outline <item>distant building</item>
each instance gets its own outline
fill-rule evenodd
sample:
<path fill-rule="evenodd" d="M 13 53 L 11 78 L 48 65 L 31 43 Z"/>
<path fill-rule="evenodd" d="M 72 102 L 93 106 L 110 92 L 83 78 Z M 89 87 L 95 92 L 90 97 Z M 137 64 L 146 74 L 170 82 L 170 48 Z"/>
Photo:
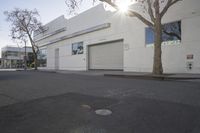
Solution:
<path fill-rule="evenodd" d="M 6 46 L 1 49 L 1 55 L 2 53 L 1 58 L 2 56 L 1 61 L 1 68 L 20 68 L 24 67 L 25 51 L 25 47 L 21 48 L 12 46 Z M 33 56 L 32 48 L 30 47 L 26 47 L 26 51 L 27 63 L 29 64 L 33 62 L 32 59 L 33 61 L 32 56 L 33 58 L 32 54 Z"/>
<path fill-rule="evenodd" d="M 41 33 L 35 31 L 34 38 L 35 42 L 39 47 L 43 54 L 44 66 L 48 69 L 71 70 L 86 70 L 95 69 L 116 70 L 140 72 L 151 72 L 153 66 L 154 44 L 154 31 L 136 18 L 132 17 L 132 18 L 118 12 L 114 12 L 106 11 L 102 5 L 99 5 L 69 19 L 65 19 L 63 15 L 45 25 L 45 32 Z M 185 0 L 176 4 L 172 7 L 170 9 L 163 18 L 163 25 L 168 33 L 172 31 L 176 33 L 178 37 L 171 36 L 164 32 L 162 37 L 163 41 L 162 48 L 162 61 L 165 74 L 166 73 L 200 73 L 200 44 L 199 46 L 200 38 L 199 36 L 200 32 L 200 0 Z"/>

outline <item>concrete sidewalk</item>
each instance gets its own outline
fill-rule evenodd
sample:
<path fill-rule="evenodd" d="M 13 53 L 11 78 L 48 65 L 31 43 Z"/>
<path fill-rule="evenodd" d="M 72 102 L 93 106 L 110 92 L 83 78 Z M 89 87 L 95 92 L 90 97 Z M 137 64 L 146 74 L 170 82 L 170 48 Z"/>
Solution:
<path fill-rule="evenodd" d="M 26 69 L 22 68 L 0 68 L 0 73 L 2 70 L 2 72 L 4 71 L 8 72 L 13 71 L 23 71 Z M 34 70 L 31 68 L 27 68 L 26 70 Z"/>
<path fill-rule="evenodd" d="M 1 67 L 0 71 L 17 71 L 17 69 L 2 69 Z"/>
<path fill-rule="evenodd" d="M 199 79 L 200 81 L 200 74 L 196 74 L 182 73 L 166 73 L 162 75 L 152 75 L 151 73 L 145 72 L 133 72 L 115 71 L 97 70 L 82 71 L 78 71 L 60 70 L 46 70 L 42 69 L 44 70 L 38 70 L 40 71 L 47 72 L 51 72 L 67 74 L 87 75 L 90 76 L 109 76 L 116 77 L 127 78 L 144 79 L 149 79 L 166 80 L 197 80 Z"/>

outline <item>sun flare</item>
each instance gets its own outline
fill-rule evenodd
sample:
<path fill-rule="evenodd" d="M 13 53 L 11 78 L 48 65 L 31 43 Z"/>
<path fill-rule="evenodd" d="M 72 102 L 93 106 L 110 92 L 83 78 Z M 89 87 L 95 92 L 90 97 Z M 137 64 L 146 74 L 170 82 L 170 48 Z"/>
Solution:
<path fill-rule="evenodd" d="M 116 4 L 118 7 L 120 12 L 124 13 L 128 11 L 129 9 L 129 7 L 131 3 L 126 0 L 127 1 L 118 0 L 120 1 L 116 2 Z"/>
<path fill-rule="evenodd" d="M 122 13 L 124 13 L 128 11 L 129 10 L 129 6 L 135 3 L 135 0 L 115 0 L 114 2 L 117 6 L 119 11 Z M 116 9 L 109 5 L 110 4 L 104 3 L 104 7 L 106 11 L 111 11 L 112 12 L 116 11 Z"/>

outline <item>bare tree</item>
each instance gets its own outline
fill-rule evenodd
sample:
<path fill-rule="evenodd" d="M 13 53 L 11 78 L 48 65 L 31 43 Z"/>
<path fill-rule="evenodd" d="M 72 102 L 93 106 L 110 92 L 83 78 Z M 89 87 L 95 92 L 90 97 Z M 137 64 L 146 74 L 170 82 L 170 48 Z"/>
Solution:
<path fill-rule="evenodd" d="M 17 40 L 22 40 L 20 41 L 29 40 L 30 44 L 31 44 L 34 57 L 34 66 L 36 71 L 37 69 L 37 56 L 39 51 L 38 47 L 35 43 L 33 39 L 33 35 L 34 31 L 39 30 L 39 31 L 43 31 L 41 22 L 39 20 L 39 14 L 37 10 L 36 9 L 32 10 L 23 9 L 15 8 L 15 9 L 9 12 L 10 11 L 5 11 L 4 14 L 5 14 L 7 18 L 6 20 L 9 22 L 11 22 L 11 35 L 12 39 Z"/>
<path fill-rule="evenodd" d="M 154 33 L 154 52 L 153 69 L 152 73 L 158 75 L 163 74 L 162 57 L 162 50 L 161 46 L 162 42 L 162 34 L 164 33 L 170 35 L 174 34 L 173 33 L 169 33 L 163 29 L 162 19 L 170 7 L 177 3 L 178 2 L 183 0 L 131 0 L 137 2 L 137 4 L 139 8 L 139 10 L 134 10 L 130 8 L 128 10 L 125 14 L 131 17 L 135 17 L 137 18 L 141 21 L 148 26 L 153 29 Z M 83 0 L 66 0 L 67 5 L 70 10 L 72 11 L 77 8 Z M 116 9 L 119 10 L 119 8 L 117 4 L 116 5 L 116 1 L 121 1 L 119 0 L 98 0 L 104 2 L 110 5 Z M 95 2 L 97 0 L 91 0 L 91 2 Z M 122 1 L 124 0 L 120 0 Z"/>

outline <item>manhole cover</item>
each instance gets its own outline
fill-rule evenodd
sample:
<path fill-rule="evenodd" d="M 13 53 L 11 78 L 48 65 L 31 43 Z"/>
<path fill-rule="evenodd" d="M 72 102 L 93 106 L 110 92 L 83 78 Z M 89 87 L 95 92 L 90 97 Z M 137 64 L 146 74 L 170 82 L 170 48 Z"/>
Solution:
<path fill-rule="evenodd" d="M 113 114 L 112 113 L 112 111 L 107 109 L 99 109 L 94 112 L 98 115 L 100 115 L 105 116 Z"/>

